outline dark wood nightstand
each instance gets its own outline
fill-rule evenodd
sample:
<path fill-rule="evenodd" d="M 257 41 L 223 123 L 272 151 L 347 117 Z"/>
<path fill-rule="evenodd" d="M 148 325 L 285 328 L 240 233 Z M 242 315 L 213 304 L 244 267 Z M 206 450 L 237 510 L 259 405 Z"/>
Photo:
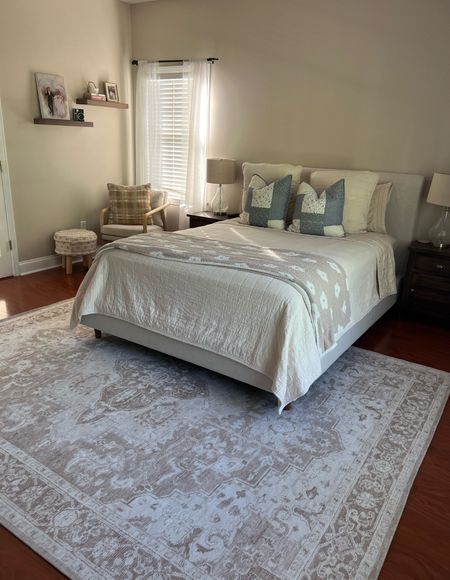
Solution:
<path fill-rule="evenodd" d="M 225 216 L 219 216 L 215 215 L 211 212 L 197 212 L 195 213 L 187 214 L 190 220 L 190 228 L 199 227 L 240 216 L 237 213 L 233 214 L 229 214 Z"/>
<path fill-rule="evenodd" d="M 433 316 L 450 321 L 450 248 L 441 249 L 414 241 L 409 248 L 409 257 L 402 295 L 402 307 L 408 311 Z"/>

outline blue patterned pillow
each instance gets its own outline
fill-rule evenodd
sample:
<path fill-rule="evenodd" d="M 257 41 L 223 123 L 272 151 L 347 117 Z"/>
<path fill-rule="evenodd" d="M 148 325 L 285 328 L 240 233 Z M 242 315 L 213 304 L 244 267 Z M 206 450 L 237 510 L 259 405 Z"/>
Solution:
<path fill-rule="evenodd" d="M 269 184 L 262 178 L 258 175 L 254 175 L 249 184 L 244 210 L 240 216 L 240 222 L 248 225 L 278 229 L 284 229 L 286 225 L 286 217 L 291 194 L 290 189 L 293 175 L 289 175 L 279 180 Z"/>
<path fill-rule="evenodd" d="M 341 237 L 345 236 L 344 228 L 342 224 L 345 196 L 345 183 L 343 178 L 330 186 L 319 195 L 317 193 L 312 186 L 304 182 L 300 184 L 297 195 L 292 224 L 289 227 L 289 231 L 306 234 L 326 236 Z"/>

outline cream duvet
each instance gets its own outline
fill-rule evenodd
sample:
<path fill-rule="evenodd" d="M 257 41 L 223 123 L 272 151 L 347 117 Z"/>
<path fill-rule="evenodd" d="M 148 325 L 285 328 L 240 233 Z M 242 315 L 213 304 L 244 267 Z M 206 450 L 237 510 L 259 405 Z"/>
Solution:
<path fill-rule="evenodd" d="M 167 260 L 123 249 L 107 248 L 96 258 L 76 297 L 72 317 L 72 327 L 86 314 L 102 314 L 122 320 L 237 361 L 269 378 L 273 389 L 282 407 L 306 393 L 310 386 L 321 374 L 320 357 L 322 353 L 311 314 L 311 304 L 307 294 L 299 292 L 284 280 L 246 269 L 225 268 L 208 264 Z M 388 235 L 367 233 L 338 238 L 326 238 L 242 225 L 233 219 L 228 221 L 180 232 L 184 236 L 256 246 L 324 257 L 337 263 L 345 273 L 351 310 L 349 326 L 357 322 L 383 298 L 396 292 L 394 259 L 391 239 Z"/>

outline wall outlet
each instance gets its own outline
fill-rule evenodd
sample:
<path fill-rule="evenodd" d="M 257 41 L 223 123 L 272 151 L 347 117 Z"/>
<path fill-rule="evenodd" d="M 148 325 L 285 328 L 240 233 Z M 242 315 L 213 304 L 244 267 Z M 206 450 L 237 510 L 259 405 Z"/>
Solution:
<path fill-rule="evenodd" d="M 86 220 L 81 220 L 80 223 L 80 228 L 82 229 L 86 229 L 87 225 L 87 224 Z"/>

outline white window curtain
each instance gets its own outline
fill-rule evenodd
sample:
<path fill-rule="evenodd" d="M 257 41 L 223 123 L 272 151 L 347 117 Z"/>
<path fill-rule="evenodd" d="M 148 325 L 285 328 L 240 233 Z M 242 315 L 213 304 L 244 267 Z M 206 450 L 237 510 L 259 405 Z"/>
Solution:
<path fill-rule="evenodd" d="M 155 62 L 140 62 L 138 70 L 136 89 L 136 179 L 138 183 L 150 182 L 155 189 L 168 191 L 169 198 L 180 200 L 180 229 L 187 226 L 186 213 L 204 210 L 206 186 L 206 162 L 209 128 L 210 70 L 211 64 L 206 61 L 185 61 L 180 64 L 171 65 Z"/>

